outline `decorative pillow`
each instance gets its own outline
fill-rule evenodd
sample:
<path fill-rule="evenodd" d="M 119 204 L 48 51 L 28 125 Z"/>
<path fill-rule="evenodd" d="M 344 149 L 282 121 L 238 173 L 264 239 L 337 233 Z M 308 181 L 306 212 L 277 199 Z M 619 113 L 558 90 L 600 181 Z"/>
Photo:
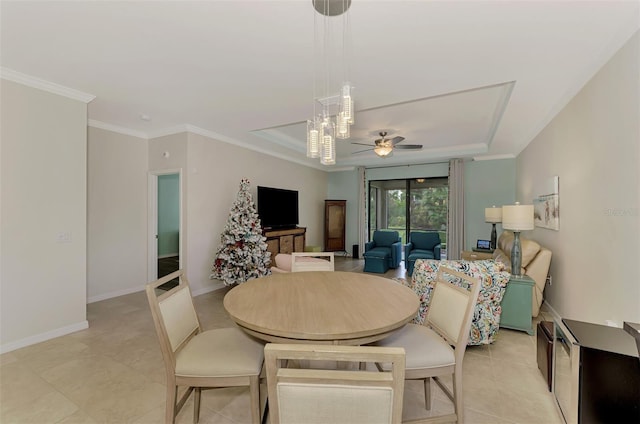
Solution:
<path fill-rule="evenodd" d="M 500 304 L 511 273 L 504 271 L 504 264 L 491 260 L 470 261 L 456 260 L 416 260 L 413 276 L 410 287 L 420 297 L 420 305 L 418 313 L 413 322 L 419 324 L 424 322 L 435 280 L 440 266 L 444 266 L 464 273 L 480 281 L 481 287 L 474 313 L 469 341 L 469 345 L 488 344 L 492 342 L 498 329 L 501 312 Z M 468 288 L 468 283 L 454 276 L 445 275 L 448 280 L 464 288 Z"/>
<path fill-rule="evenodd" d="M 275 261 L 276 267 L 282 270 L 289 271 L 291 271 L 291 264 L 292 258 L 290 254 L 284 254 L 280 253 L 275 256 Z"/>

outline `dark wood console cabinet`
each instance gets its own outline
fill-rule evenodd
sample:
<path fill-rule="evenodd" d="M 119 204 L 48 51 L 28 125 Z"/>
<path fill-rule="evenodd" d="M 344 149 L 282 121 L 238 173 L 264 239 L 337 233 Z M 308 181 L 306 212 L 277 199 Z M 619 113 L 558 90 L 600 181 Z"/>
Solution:
<path fill-rule="evenodd" d="M 346 226 L 346 200 L 325 200 L 325 227 L 324 250 L 328 252 L 346 252 L 345 240 Z"/>
<path fill-rule="evenodd" d="M 306 228 L 300 227 L 295 228 L 283 229 L 264 229 L 262 234 L 266 237 L 267 249 L 271 254 L 271 260 L 279 253 L 304 252 L 305 242 Z"/>
<path fill-rule="evenodd" d="M 553 371 L 552 382 L 553 392 L 566 424 L 603 424 L 640 423 L 640 363 L 634 338 L 623 329 L 568 319 L 563 319 L 554 323 Z"/>

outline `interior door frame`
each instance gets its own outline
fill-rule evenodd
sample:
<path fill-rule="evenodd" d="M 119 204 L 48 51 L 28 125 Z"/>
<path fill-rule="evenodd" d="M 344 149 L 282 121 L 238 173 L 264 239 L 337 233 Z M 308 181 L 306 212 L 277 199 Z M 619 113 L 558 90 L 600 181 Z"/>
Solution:
<path fill-rule="evenodd" d="M 147 281 L 150 282 L 157 280 L 158 252 L 157 238 L 158 218 L 158 177 L 162 175 L 167 175 L 178 174 L 179 182 L 179 267 L 183 269 L 183 232 L 184 228 L 183 199 L 183 172 L 181 167 L 174 169 L 168 169 L 149 171 L 148 177 L 148 260 Z"/>

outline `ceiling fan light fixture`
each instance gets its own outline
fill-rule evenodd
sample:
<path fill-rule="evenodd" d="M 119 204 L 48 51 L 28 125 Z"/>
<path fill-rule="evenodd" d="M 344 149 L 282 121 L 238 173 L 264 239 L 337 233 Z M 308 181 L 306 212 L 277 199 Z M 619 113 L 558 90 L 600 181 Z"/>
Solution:
<path fill-rule="evenodd" d="M 391 155 L 393 151 L 393 148 L 388 146 L 382 145 L 381 146 L 377 146 L 374 148 L 374 152 L 380 157 L 387 157 Z"/>

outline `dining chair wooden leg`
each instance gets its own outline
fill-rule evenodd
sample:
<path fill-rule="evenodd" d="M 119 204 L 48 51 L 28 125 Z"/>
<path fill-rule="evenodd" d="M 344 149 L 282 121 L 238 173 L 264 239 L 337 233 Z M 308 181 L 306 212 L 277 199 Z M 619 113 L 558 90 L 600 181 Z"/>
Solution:
<path fill-rule="evenodd" d="M 260 424 L 261 422 L 260 394 L 260 376 L 257 375 L 250 377 L 250 387 L 249 385 L 250 393 L 250 399 L 252 420 L 252 424 Z"/>
<path fill-rule="evenodd" d="M 200 408 L 201 394 L 201 390 L 203 390 L 199 387 L 195 387 L 194 400 L 194 405 L 193 422 L 194 424 L 198 424 L 199 420 Z"/>
<path fill-rule="evenodd" d="M 424 386 L 425 400 L 425 404 L 426 410 L 431 410 L 431 378 L 428 377 L 424 379 Z"/>
<path fill-rule="evenodd" d="M 175 423 L 176 409 L 177 395 L 178 387 L 171 383 L 172 382 L 167 382 L 166 402 L 165 415 L 165 423 L 171 423 L 171 424 Z"/>
<path fill-rule="evenodd" d="M 461 371 L 453 375 L 453 399 L 455 411 L 457 418 L 457 423 L 464 423 L 463 414 L 463 403 L 462 382 L 462 378 Z"/>

